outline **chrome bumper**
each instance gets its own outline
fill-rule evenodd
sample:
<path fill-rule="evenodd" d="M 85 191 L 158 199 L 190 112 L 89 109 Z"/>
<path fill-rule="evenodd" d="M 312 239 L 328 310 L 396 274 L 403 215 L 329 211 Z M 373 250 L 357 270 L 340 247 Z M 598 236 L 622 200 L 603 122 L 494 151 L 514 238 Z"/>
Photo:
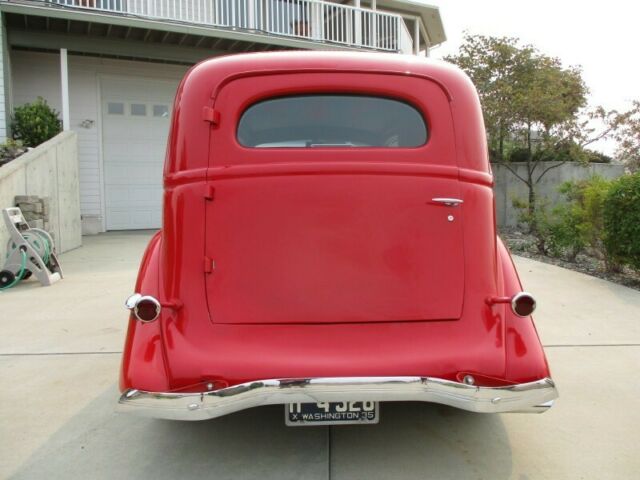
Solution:
<path fill-rule="evenodd" d="M 480 387 L 429 377 L 344 377 L 331 378 L 263 380 L 245 383 L 221 389 L 199 393 L 168 393 L 150 392 L 133 389 L 125 391 L 120 398 L 117 410 L 149 417 L 179 420 L 203 420 L 218 417 L 241 410 L 264 405 L 329 401 L 362 400 L 386 402 L 391 401 L 421 401 L 443 404 L 474 412 L 491 413 L 512 412 L 540 413 L 547 410 L 558 396 L 554 382 L 549 378 L 533 382 L 503 387 Z"/>

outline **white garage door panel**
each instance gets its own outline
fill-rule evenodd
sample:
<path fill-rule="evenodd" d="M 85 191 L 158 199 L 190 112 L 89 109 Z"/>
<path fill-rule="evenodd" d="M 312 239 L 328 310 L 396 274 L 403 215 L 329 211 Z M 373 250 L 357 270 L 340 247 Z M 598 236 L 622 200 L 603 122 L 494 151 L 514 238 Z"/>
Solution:
<path fill-rule="evenodd" d="M 133 211 L 140 209 L 147 210 L 157 208 L 158 204 L 162 202 L 162 189 L 155 185 L 141 185 L 137 187 L 123 186 L 111 186 L 107 187 L 108 196 L 111 200 L 110 205 L 115 209 L 121 210 L 133 204 L 137 207 L 131 210 Z"/>
<path fill-rule="evenodd" d="M 162 168 L 158 169 L 157 162 L 141 162 L 134 165 L 126 161 L 111 162 L 109 169 L 105 169 L 105 177 L 106 185 L 142 185 L 149 184 L 158 186 L 162 184 Z M 135 153 L 130 156 L 135 159 Z"/>
<path fill-rule="evenodd" d="M 121 210 L 114 208 L 110 215 L 112 224 L 112 230 L 119 230 L 130 229 L 129 225 L 133 224 L 138 225 L 138 229 L 146 229 L 157 228 L 157 225 L 161 225 L 161 217 L 160 212 L 156 209 L 152 209 L 145 211 L 141 209 L 136 209 L 134 212 L 127 209 Z"/>
<path fill-rule="evenodd" d="M 143 79 L 106 78 L 101 80 L 102 100 L 102 126 L 106 214 L 107 230 L 160 228 L 161 224 L 162 191 L 162 174 L 172 103 L 178 83 Z"/>

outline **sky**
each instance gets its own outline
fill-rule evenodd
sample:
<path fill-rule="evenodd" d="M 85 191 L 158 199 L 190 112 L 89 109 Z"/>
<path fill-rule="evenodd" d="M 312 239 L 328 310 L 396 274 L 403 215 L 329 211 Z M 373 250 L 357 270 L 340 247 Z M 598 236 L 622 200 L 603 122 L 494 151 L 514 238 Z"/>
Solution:
<path fill-rule="evenodd" d="M 609 0 L 605 2 L 562 0 L 539 0 L 525 2 L 521 0 L 427 0 L 423 2 L 439 7 L 448 40 L 441 46 L 431 51 L 431 57 L 438 58 L 456 52 L 462 41 L 463 32 L 496 36 L 513 36 L 533 45 L 543 53 L 560 58 L 565 65 L 580 65 L 583 69 L 583 77 L 590 90 L 589 104 L 619 109 L 627 108 L 633 99 L 640 99 L 640 3 L 633 0 Z M 601 150 L 612 150 L 611 144 L 601 144 Z"/>

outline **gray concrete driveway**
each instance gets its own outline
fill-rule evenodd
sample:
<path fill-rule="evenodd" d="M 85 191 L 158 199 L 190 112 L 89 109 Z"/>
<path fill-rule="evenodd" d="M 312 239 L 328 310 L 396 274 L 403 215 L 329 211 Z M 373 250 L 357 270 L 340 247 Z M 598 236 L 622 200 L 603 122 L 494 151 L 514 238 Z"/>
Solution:
<path fill-rule="evenodd" d="M 605 281 L 522 258 L 516 259 L 525 287 L 540 298 L 536 321 L 562 398 L 544 415 L 477 415 L 433 404 L 384 404 L 379 426 L 285 428 L 281 406 L 250 410 L 207 422 L 185 423 L 145 419 L 115 414 L 118 370 L 127 317 L 121 303 L 132 290 L 138 263 L 150 233 L 142 232 L 85 237 L 85 246 L 61 257 L 67 278 L 51 288 L 42 288 L 32 281 L 0 294 L 0 477 L 23 479 L 116 479 L 142 478 L 163 479 L 201 478 L 232 479 L 520 479 L 637 479 L 640 466 L 640 293 Z"/>

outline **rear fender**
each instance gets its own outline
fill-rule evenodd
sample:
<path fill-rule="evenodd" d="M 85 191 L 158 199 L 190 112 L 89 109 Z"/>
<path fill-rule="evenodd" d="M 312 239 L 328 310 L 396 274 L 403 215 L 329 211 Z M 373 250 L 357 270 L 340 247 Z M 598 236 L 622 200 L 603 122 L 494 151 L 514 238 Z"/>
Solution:
<path fill-rule="evenodd" d="M 170 391 L 161 327 L 160 328 L 163 312 L 158 320 L 148 323 L 143 323 L 136 320 L 133 314 L 130 315 L 122 362 L 119 386 L 121 391 L 132 388 L 153 391 Z M 143 256 L 135 288 L 135 292 L 160 298 L 159 288 L 161 232 L 157 232 L 151 239 Z"/>
<path fill-rule="evenodd" d="M 517 383 L 522 383 L 542 379 L 550 376 L 548 365 L 535 325 L 531 316 L 522 318 L 515 315 L 510 308 L 505 306 L 505 332 L 506 378 L 510 381 Z M 522 286 L 510 254 L 508 250 L 500 238 L 497 239 L 498 260 L 502 271 L 503 287 L 502 295 L 509 297 L 522 291 Z"/>

